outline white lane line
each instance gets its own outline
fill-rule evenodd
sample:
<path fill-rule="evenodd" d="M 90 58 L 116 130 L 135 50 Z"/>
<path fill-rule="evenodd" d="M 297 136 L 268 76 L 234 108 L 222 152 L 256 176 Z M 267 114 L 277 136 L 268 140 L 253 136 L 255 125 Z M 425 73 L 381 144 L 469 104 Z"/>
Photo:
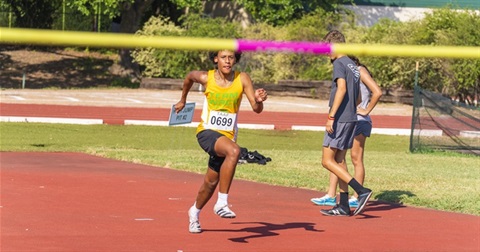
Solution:
<path fill-rule="evenodd" d="M 271 124 L 248 124 L 238 123 L 238 128 L 247 129 L 260 129 L 269 130 L 273 130 L 275 129 L 275 125 Z"/>
<path fill-rule="evenodd" d="M 76 98 L 72 97 L 59 97 L 73 102 L 79 102 L 80 100 Z"/>
<path fill-rule="evenodd" d="M 326 129 L 326 127 L 324 126 L 312 126 L 296 125 L 292 125 L 291 128 L 293 130 L 297 130 L 314 131 L 325 131 Z"/>
<path fill-rule="evenodd" d="M 160 98 L 158 99 L 157 100 L 157 101 L 161 100 L 162 101 L 168 102 L 175 103 L 179 101 L 179 99 L 174 99 L 164 98 Z M 188 102 L 193 102 L 189 100 Z"/>
<path fill-rule="evenodd" d="M 156 126 L 169 126 L 169 121 L 165 121 L 149 120 L 125 120 L 124 123 L 124 125 L 137 125 Z M 176 126 L 195 127 L 199 126 L 198 125 L 198 122 L 193 122 L 189 124 L 175 125 Z"/>
<path fill-rule="evenodd" d="M 139 100 L 128 98 L 126 98 L 126 100 L 134 103 L 144 103 L 144 102 Z"/>
<path fill-rule="evenodd" d="M 91 119 L 69 118 L 61 118 L 39 117 L 28 117 L 8 116 L 0 116 L 0 122 L 21 122 L 50 123 L 54 123 L 75 124 L 89 125 L 98 124 L 103 124 L 103 120 L 101 119 Z"/>
<path fill-rule="evenodd" d="M 19 96 L 15 96 L 11 95 L 10 97 L 11 97 L 17 100 L 27 100 L 24 98 Z"/>
<path fill-rule="evenodd" d="M 169 122 L 168 121 L 146 120 L 125 120 L 124 123 L 126 125 L 138 125 L 157 126 L 169 126 Z M 275 129 L 275 125 L 271 124 L 247 124 L 239 123 L 237 128 L 246 129 L 258 129 L 273 130 Z M 200 122 L 193 122 L 185 124 L 175 125 L 173 126 L 175 127 L 197 127 L 199 123 Z"/>
<path fill-rule="evenodd" d="M 292 106 L 302 107 L 313 108 L 321 108 L 320 106 L 309 104 L 298 103 L 282 102 L 277 102 L 271 101 L 268 103 L 273 103 L 273 104 L 289 106 L 289 107 Z"/>
<path fill-rule="evenodd" d="M 480 131 L 460 131 L 460 134 L 459 135 L 463 137 L 480 138 Z"/>

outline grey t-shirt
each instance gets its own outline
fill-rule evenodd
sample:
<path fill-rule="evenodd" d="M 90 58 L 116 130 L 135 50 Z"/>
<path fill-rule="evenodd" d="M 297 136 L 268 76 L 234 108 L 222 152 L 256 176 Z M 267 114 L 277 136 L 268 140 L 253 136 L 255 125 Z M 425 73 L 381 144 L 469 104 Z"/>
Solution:
<path fill-rule="evenodd" d="M 333 104 L 334 99 L 337 89 L 337 80 L 340 78 L 345 79 L 347 88 L 346 86 L 347 91 L 341 104 L 335 115 L 335 120 L 338 122 L 353 122 L 357 121 L 356 108 L 356 104 L 360 89 L 359 85 L 360 81 L 360 73 L 356 65 L 350 58 L 346 56 L 342 56 L 342 57 L 335 59 L 333 63 L 333 79 L 329 102 L 329 107 L 331 108 Z"/>
<path fill-rule="evenodd" d="M 367 108 L 371 98 L 371 92 L 368 88 L 364 83 L 360 81 L 360 85 L 361 99 L 362 99 L 360 105 L 359 103 L 359 107 L 365 109 Z M 364 115 L 357 114 L 357 120 L 360 121 L 367 121 L 371 122 L 371 120 L 370 115 L 362 116 Z"/>

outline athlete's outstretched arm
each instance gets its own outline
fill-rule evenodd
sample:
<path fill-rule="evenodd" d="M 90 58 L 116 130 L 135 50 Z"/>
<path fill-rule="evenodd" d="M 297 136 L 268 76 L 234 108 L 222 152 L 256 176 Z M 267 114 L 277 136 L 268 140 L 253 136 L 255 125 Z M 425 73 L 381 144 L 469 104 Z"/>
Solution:
<path fill-rule="evenodd" d="M 243 90 L 249 101 L 252 108 L 254 112 L 259 113 L 263 112 L 263 103 L 267 98 L 268 97 L 267 93 L 265 89 L 261 88 L 254 90 L 253 84 L 249 75 L 243 72 L 241 73 L 240 74 L 240 78 L 243 86 Z"/>
<path fill-rule="evenodd" d="M 187 74 L 187 75 L 184 80 L 182 91 L 182 93 L 180 101 L 176 104 L 175 105 L 175 112 L 177 113 L 183 109 L 187 100 L 187 97 L 190 90 L 194 83 L 198 83 L 205 87 L 206 84 L 208 79 L 208 72 L 204 71 L 192 71 Z"/>

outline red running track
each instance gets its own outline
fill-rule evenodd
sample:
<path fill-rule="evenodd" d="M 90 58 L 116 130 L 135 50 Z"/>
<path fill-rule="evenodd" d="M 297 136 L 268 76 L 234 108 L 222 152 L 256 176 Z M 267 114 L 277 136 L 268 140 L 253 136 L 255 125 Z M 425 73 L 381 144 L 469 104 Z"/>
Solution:
<path fill-rule="evenodd" d="M 156 108 L 106 107 L 84 106 L 48 105 L 26 104 L 20 104 L 0 103 L 0 115 L 5 116 L 45 117 L 66 118 L 97 119 L 103 119 L 105 124 L 124 124 L 124 120 L 155 120 L 168 121 L 170 110 L 165 108 Z M 260 115 L 250 111 L 241 111 L 239 115 L 239 123 L 256 124 L 273 124 L 277 130 L 286 130 L 291 129 L 292 125 L 311 126 L 324 126 L 328 115 L 324 113 L 306 113 L 284 112 L 262 112 Z M 374 128 L 387 128 L 410 129 L 411 125 L 411 116 L 400 116 L 372 115 L 372 119 L 374 123 Z M 195 111 L 193 121 L 200 121 L 200 110 Z"/>
<path fill-rule="evenodd" d="M 112 160 L 79 153 L 21 153 L 1 152 L 1 252 L 33 251 L 37 252 L 103 251 L 314 251 L 480 251 L 480 217 L 384 203 L 373 200 L 368 204 L 364 213 L 354 217 L 326 217 L 319 213 L 320 207 L 311 204 L 309 198 L 320 196 L 318 191 L 274 186 L 238 180 L 234 180 L 229 200 L 237 214 L 237 219 L 221 219 L 212 212 L 213 203 L 209 202 L 202 212 L 200 221 L 205 232 L 198 234 L 189 234 L 187 210 L 193 204 L 197 190 L 202 180 L 202 175 Z"/>

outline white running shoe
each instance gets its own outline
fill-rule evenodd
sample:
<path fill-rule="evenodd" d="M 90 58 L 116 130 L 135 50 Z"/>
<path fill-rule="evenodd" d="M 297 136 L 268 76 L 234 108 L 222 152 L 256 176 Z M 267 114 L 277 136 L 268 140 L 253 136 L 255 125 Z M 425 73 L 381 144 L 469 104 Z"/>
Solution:
<path fill-rule="evenodd" d="M 337 205 L 336 201 L 336 197 L 331 197 L 327 194 L 322 197 L 318 198 L 312 198 L 311 201 L 312 202 L 317 205 L 322 206 L 335 206 Z"/>
<path fill-rule="evenodd" d="M 200 233 L 202 232 L 200 224 L 198 220 L 193 222 L 190 221 L 189 226 L 189 232 L 192 233 Z"/>
<path fill-rule="evenodd" d="M 218 215 L 223 218 L 235 218 L 236 216 L 236 214 L 230 209 L 229 209 L 228 205 L 220 206 L 215 205 L 214 208 L 214 213 Z"/>
<path fill-rule="evenodd" d="M 189 232 L 192 233 L 200 233 L 202 232 L 200 224 L 198 217 L 198 216 L 195 215 L 192 210 L 193 210 L 193 206 L 189 209 L 188 213 L 189 217 Z"/>

